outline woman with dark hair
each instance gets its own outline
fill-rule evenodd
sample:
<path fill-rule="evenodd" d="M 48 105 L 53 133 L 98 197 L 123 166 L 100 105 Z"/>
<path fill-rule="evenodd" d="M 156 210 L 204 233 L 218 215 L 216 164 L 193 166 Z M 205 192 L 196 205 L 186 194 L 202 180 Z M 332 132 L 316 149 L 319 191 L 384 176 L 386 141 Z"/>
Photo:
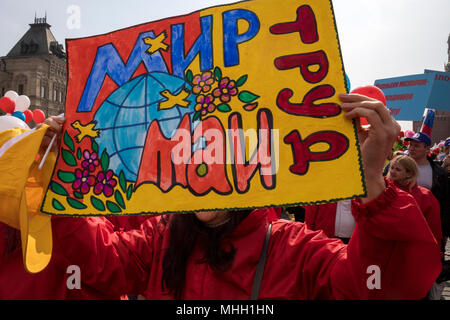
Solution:
<path fill-rule="evenodd" d="M 270 223 L 267 217 L 275 209 L 261 209 L 235 212 L 213 211 L 151 217 L 141 224 L 140 229 L 116 233 L 110 223 L 95 217 L 85 219 L 53 217 L 52 222 L 56 250 L 65 253 L 67 262 L 80 267 L 83 284 L 106 294 L 142 294 L 148 299 L 248 299 L 252 297 L 262 299 L 367 299 L 371 298 L 420 299 L 425 295 L 440 272 L 439 254 L 434 238 L 413 198 L 382 177 L 384 162 L 400 128 L 381 102 L 356 94 L 344 94 L 339 96 L 343 102 L 342 107 L 348 119 L 367 118 L 371 126 L 368 130 L 358 127 L 367 193 L 366 197 L 354 201 L 356 226 L 349 246 L 339 240 L 327 238 L 323 233 L 309 230 L 303 223 L 279 220 Z M 421 270 L 418 278 L 416 270 Z"/>

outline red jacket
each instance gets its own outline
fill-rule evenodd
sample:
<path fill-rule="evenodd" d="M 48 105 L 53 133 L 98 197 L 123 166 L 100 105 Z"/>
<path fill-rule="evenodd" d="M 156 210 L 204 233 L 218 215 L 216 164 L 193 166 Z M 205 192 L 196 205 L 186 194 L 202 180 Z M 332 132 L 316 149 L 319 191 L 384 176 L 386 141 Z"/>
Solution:
<path fill-rule="evenodd" d="M 411 194 L 414 198 L 422 212 L 434 236 L 437 241 L 440 251 L 441 249 L 441 242 L 443 237 L 442 233 L 440 211 L 440 206 L 438 201 L 435 197 L 431 191 L 426 188 L 416 185 L 411 189 L 411 191 L 403 189 Z"/>
<path fill-rule="evenodd" d="M 336 218 L 337 202 L 332 202 L 334 203 L 329 203 L 317 205 L 311 205 L 305 206 L 305 224 L 312 230 L 318 231 L 322 230 L 328 237 L 335 238 L 335 224 Z"/>
<path fill-rule="evenodd" d="M 441 263 L 435 240 L 422 214 L 410 195 L 389 184 L 385 191 L 376 199 L 367 204 L 355 203 L 355 219 L 357 224 L 349 245 L 344 245 L 340 240 L 327 238 L 323 233 L 309 230 L 304 224 L 282 220 L 274 221 L 268 249 L 267 261 L 260 292 L 259 299 L 362 299 L 375 298 L 419 299 L 424 297 L 441 271 Z M 168 242 L 168 228 L 159 223 L 161 217 L 153 217 L 144 222 L 140 229 L 127 232 L 114 232 L 112 224 L 96 218 L 79 219 L 75 218 L 53 219 L 53 226 L 56 231 L 56 244 L 61 247 L 57 250 L 65 253 L 68 261 L 80 267 L 84 283 L 106 294 L 114 295 L 143 293 L 147 299 L 172 299 L 171 295 L 161 288 L 162 262 Z M 198 263 L 203 254 L 197 244 L 187 263 L 185 289 L 182 295 L 184 299 L 249 299 L 256 268 L 268 225 L 265 215 L 272 209 L 254 210 L 234 231 L 229 241 L 237 249 L 231 269 L 224 272 L 215 272 L 207 265 Z M 381 270 L 381 289 L 370 290 L 367 284 L 369 276 L 367 268 L 376 264 Z"/>
<path fill-rule="evenodd" d="M 0 222 L 0 300 L 20 300 L 24 299 L 29 300 L 45 300 L 49 299 L 53 300 L 66 299 L 120 299 L 122 295 L 112 292 L 99 292 L 95 289 L 83 283 L 80 290 L 76 289 L 69 290 L 67 286 L 67 279 L 74 273 L 67 273 L 67 268 L 73 264 L 69 259 L 68 261 L 63 253 L 58 249 L 63 249 L 55 244 L 56 240 L 55 231 L 53 230 L 54 247 L 51 260 L 49 264 L 42 272 L 35 274 L 31 274 L 26 271 L 23 264 L 22 251 L 20 244 L 20 234 L 18 230 L 16 236 L 17 236 L 18 246 L 13 252 L 6 254 L 6 232 L 11 238 L 11 228 Z M 109 223 L 106 218 L 95 218 L 100 222 L 106 224 L 108 223 L 112 228 L 130 230 L 150 216 L 125 216 L 123 217 L 106 217 L 115 223 L 113 224 Z M 83 280 L 83 274 L 81 274 L 81 280 Z M 79 218 L 81 221 L 85 218 Z"/>

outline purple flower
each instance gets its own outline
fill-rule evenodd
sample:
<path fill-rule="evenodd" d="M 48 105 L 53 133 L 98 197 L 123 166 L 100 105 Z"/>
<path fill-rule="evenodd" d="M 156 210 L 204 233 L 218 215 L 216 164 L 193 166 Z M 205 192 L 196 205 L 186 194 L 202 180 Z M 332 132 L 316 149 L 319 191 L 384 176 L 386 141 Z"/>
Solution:
<path fill-rule="evenodd" d="M 238 91 L 235 81 L 230 80 L 228 77 L 225 77 L 220 80 L 218 87 L 213 92 L 214 97 L 219 98 L 224 103 L 228 103 L 231 99 L 231 97 L 237 95 Z"/>
<path fill-rule="evenodd" d="M 207 96 L 201 95 L 197 96 L 196 101 L 197 103 L 195 107 L 195 111 L 201 111 L 201 114 L 204 115 L 214 112 L 214 111 L 216 107 L 214 103 L 213 103 L 215 99 L 214 98 L 211 94 L 205 95 Z"/>
<path fill-rule="evenodd" d="M 92 186 L 95 184 L 95 177 L 91 175 L 89 175 L 89 171 L 85 170 L 81 171 L 80 169 L 76 169 L 75 172 L 75 176 L 76 178 L 72 185 L 72 186 L 74 190 L 78 190 L 83 194 L 87 194 Z"/>
<path fill-rule="evenodd" d="M 102 193 L 107 197 L 109 197 L 113 195 L 114 187 L 115 187 L 117 183 L 115 179 L 113 177 L 113 171 L 109 169 L 106 173 L 106 174 L 103 172 L 99 172 L 97 176 L 97 182 L 94 188 L 94 192 L 97 196 L 98 195 Z"/>
<path fill-rule="evenodd" d="M 192 82 L 194 86 L 193 88 L 193 92 L 194 94 L 198 94 L 202 92 L 207 92 L 211 90 L 211 86 L 214 82 L 214 79 L 212 74 L 210 71 L 206 71 L 208 72 L 205 72 L 200 75 L 196 75 L 193 80 L 193 82 Z"/>
<path fill-rule="evenodd" d="M 83 154 L 84 159 L 82 162 L 82 166 L 84 169 L 88 169 L 90 172 L 94 172 L 96 168 L 99 164 L 99 162 L 97 154 L 94 152 L 91 153 L 87 150 L 85 150 Z"/>

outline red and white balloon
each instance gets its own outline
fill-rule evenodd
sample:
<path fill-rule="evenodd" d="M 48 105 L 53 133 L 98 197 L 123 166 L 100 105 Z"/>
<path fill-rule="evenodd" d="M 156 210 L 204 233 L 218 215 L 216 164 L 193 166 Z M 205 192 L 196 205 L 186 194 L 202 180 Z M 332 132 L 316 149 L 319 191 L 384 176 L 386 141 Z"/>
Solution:
<path fill-rule="evenodd" d="M 8 115 L 16 118 L 27 123 L 31 122 L 33 120 L 37 123 L 43 123 L 45 119 L 45 114 L 41 109 L 36 109 L 33 111 L 29 110 L 31 103 L 29 97 L 25 95 L 19 95 L 14 91 L 11 90 L 6 92 L 4 96 L 0 100 L 0 109 L 4 111 Z"/>

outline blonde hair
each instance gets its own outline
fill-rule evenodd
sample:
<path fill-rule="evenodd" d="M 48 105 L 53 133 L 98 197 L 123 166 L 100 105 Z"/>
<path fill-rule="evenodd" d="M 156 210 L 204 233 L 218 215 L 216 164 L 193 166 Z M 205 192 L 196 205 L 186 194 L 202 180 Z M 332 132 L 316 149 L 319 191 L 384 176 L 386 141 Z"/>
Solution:
<path fill-rule="evenodd" d="M 400 164 L 410 176 L 411 177 L 408 177 L 404 180 L 400 182 L 401 187 L 406 187 L 410 189 L 416 184 L 417 179 L 419 172 L 418 167 L 414 159 L 410 157 L 407 155 L 401 155 L 394 157 L 391 162 L 391 164 L 396 163 Z"/>

